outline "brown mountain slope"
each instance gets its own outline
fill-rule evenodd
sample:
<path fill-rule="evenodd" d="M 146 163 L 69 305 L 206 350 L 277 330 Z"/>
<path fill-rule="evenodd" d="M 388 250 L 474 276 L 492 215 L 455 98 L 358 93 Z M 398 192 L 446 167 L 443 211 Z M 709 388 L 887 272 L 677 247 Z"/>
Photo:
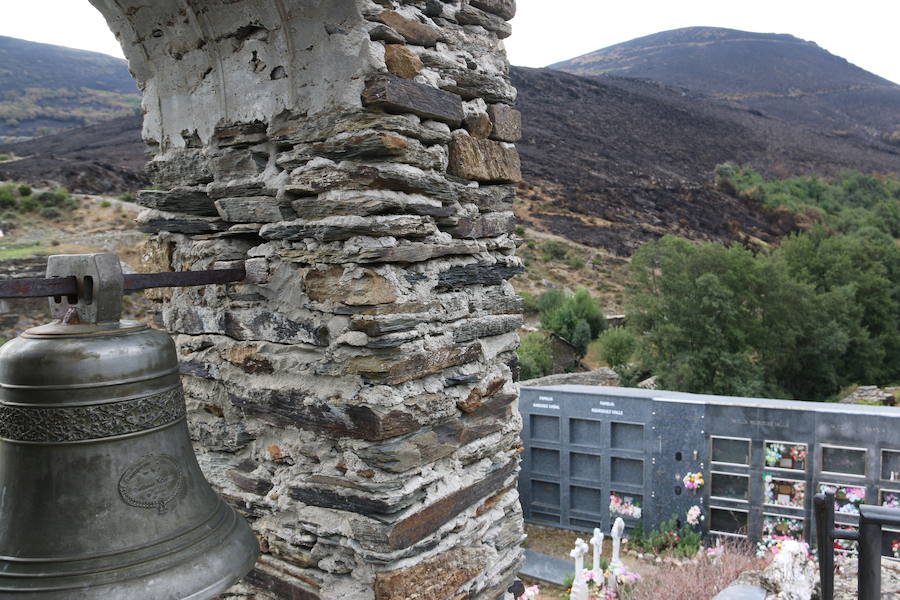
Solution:
<path fill-rule="evenodd" d="M 550 66 L 556 69 L 584 76 L 612 75 L 651 80 L 700 92 L 792 121 L 804 123 L 823 131 L 851 131 L 870 137 L 886 137 L 900 129 L 900 86 L 860 68 L 810 42 L 789 35 L 757 33 L 710 27 L 691 27 L 657 33 L 606 48 Z"/>
<path fill-rule="evenodd" d="M 513 68 L 512 79 L 519 91 L 519 106 L 524 116 L 524 139 L 519 143 L 527 185 L 523 191 L 519 216 L 534 226 L 590 246 L 602 247 L 621 255 L 629 255 L 641 242 L 671 232 L 691 239 L 775 241 L 795 227 L 794 220 L 784 213 L 774 213 L 715 191 L 710 185 L 715 165 L 729 160 L 751 165 L 770 175 L 833 174 L 848 168 L 873 173 L 900 172 L 900 149 L 876 142 L 817 132 L 809 128 L 716 102 L 704 97 L 649 82 L 620 78 L 583 78 L 552 70 Z"/>

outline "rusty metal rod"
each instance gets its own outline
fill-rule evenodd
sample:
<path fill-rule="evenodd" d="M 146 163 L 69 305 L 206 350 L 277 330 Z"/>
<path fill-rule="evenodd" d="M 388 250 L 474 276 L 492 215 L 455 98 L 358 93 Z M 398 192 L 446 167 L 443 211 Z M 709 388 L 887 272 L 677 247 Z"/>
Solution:
<path fill-rule="evenodd" d="M 239 282 L 245 280 L 246 274 L 243 268 L 200 271 L 167 272 L 147 274 L 125 274 L 123 288 L 125 292 L 166 287 L 185 287 Z M 77 277 L 72 277 L 15 279 L 0 281 L 0 299 L 52 297 L 57 296 L 78 296 Z"/>

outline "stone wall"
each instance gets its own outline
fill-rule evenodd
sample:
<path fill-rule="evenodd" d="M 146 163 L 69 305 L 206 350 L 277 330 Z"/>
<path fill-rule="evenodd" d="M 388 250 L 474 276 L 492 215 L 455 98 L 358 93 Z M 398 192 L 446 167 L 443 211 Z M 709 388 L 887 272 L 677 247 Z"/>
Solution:
<path fill-rule="evenodd" d="M 390 1 L 329 0 L 92 0 L 118 36 L 144 93 L 145 126 L 154 189 L 140 193 L 143 226 L 155 236 L 145 250 L 146 270 L 201 269 L 243 261 L 249 275 L 247 284 L 155 292 L 179 348 L 193 436 L 202 466 L 214 486 L 253 522 L 264 555 L 253 572 L 225 597 L 312 599 L 493 599 L 503 595 L 521 561 L 522 521 L 516 486 L 520 451 L 516 355 L 522 306 L 507 279 L 523 270 L 514 253 L 512 200 L 521 169 L 514 144 L 521 128 L 502 40 L 509 35 L 515 0 Z"/>

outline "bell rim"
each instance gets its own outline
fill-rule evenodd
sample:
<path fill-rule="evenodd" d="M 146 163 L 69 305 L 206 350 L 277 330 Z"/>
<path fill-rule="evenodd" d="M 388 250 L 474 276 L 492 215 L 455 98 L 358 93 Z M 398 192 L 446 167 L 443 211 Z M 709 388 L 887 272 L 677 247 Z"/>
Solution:
<path fill-rule="evenodd" d="M 117 335 L 140 332 L 149 329 L 147 325 L 139 321 L 129 320 L 122 320 L 115 322 L 84 324 L 67 324 L 57 321 L 30 328 L 21 333 L 19 337 L 31 339 L 55 339 L 78 338 Z"/>

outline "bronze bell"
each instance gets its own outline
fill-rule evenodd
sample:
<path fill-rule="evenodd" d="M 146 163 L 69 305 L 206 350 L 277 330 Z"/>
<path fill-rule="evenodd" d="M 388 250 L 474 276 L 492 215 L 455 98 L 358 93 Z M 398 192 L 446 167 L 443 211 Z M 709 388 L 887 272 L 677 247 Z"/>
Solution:
<path fill-rule="evenodd" d="M 157 600 L 208 599 L 227 589 L 251 569 L 258 555 L 258 544 L 248 524 L 211 489 L 195 459 L 185 420 L 185 407 L 174 343 L 169 336 L 135 321 L 120 321 L 123 277 L 117 256 L 109 254 L 50 257 L 47 277 L 77 276 L 79 297 L 50 299 L 59 321 L 30 329 L 0 348 L 0 598 L 23 600 Z"/>

